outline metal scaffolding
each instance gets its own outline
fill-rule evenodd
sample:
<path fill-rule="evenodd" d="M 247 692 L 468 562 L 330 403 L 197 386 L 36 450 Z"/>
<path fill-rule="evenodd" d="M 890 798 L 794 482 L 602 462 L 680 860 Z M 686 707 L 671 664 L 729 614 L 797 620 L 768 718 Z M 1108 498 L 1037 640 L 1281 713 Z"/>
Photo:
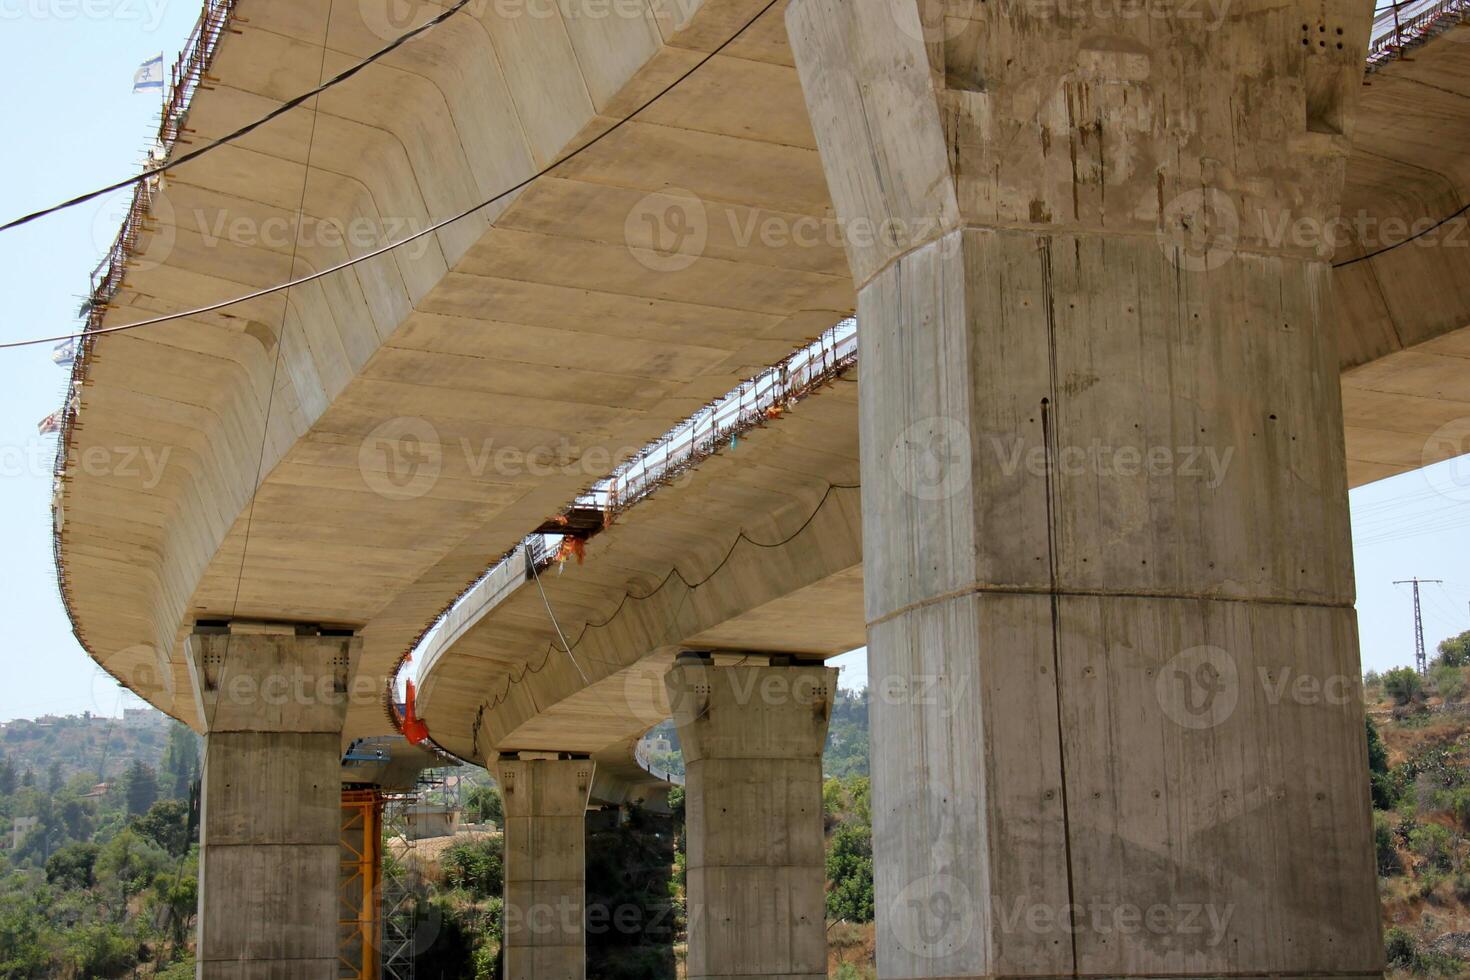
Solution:
<path fill-rule="evenodd" d="M 339 905 L 338 980 L 381 980 L 380 951 L 382 944 L 382 858 L 384 797 L 375 790 L 344 790 L 342 794 L 340 839 L 342 859 L 338 896 Z"/>

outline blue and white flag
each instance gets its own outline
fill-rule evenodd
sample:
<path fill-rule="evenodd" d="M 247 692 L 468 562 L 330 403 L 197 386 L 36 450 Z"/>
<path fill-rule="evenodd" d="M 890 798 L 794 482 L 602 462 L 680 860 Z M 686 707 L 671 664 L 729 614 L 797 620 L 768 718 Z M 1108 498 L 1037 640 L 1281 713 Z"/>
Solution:
<path fill-rule="evenodd" d="M 75 361 L 76 347 L 75 339 L 69 339 L 55 346 L 53 350 L 52 359 L 55 364 L 61 367 L 71 367 Z"/>
<path fill-rule="evenodd" d="M 154 58 L 146 62 L 135 72 L 133 86 L 133 93 L 154 90 L 161 91 L 164 87 L 164 56 L 160 54 Z"/>

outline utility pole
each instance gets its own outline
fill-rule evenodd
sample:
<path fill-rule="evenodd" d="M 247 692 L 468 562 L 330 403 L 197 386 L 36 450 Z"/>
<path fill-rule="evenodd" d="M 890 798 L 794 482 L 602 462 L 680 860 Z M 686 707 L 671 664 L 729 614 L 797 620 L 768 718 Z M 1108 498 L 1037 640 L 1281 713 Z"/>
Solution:
<path fill-rule="evenodd" d="M 1417 577 L 1409 580 L 1397 580 L 1392 584 L 1413 584 L 1413 598 L 1416 668 L 1421 675 L 1427 674 L 1427 661 L 1424 641 L 1419 587 L 1421 583 L 1430 584 L 1442 583 L 1442 580 L 1422 580 Z"/>

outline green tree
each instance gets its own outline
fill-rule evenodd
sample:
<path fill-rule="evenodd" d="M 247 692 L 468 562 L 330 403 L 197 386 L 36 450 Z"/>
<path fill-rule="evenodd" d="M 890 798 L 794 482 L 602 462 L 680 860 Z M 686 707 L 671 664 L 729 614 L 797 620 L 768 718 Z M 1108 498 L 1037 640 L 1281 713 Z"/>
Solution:
<path fill-rule="evenodd" d="M 138 943 L 126 935 L 118 925 L 106 923 L 83 924 L 68 932 L 62 958 L 75 972 L 77 976 L 92 978 L 112 978 L 124 976 L 137 962 Z"/>
<path fill-rule="evenodd" d="M 1403 867 L 1397 851 L 1395 836 L 1387 814 L 1379 812 L 1374 812 L 1374 833 L 1375 855 L 1378 874 L 1383 878 L 1402 873 Z"/>
<path fill-rule="evenodd" d="M 866 689 L 856 692 L 839 688 L 835 693 L 823 758 L 823 769 L 827 775 L 842 778 L 857 775 L 867 775 L 869 768 L 869 693 Z"/>
<path fill-rule="evenodd" d="M 59 850 L 47 860 L 45 867 L 46 881 L 50 884 L 66 889 L 87 889 L 95 884 L 95 866 L 100 849 L 95 843 L 72 843 Z"/>
<path fill-rule="evenodd" d="M 854 822 L 840 826 L 829 840 L 826 861 L 828 888 L 826 903 L 828 918 L 860 923 L 872 921 L 874 912 L 873 862 L 871 832 L 867 826 Z"/>
<path fill-rule="evenodd" d="M 198 904 L 198 875 L 197 850 L 182 865 L 158 876 L 153 883 L 153 907 L 161 911 L 162 920 L 174 949 L 182 949 L 187 941 L 192 921 L 196 913 Z"/>
<path fill-rule="evenodd" d="M 101 848 L 96 865 L 96 874 L 99 884 L 117 888 L 124 901 L 150 887 L 159 873 L 171 865 L 169 856 L 157 844 L 145 839 L 131 829 L 123 831 Z"/>
<path fill-rule="evenodd" d="M 49 896 L 25 889 L 13 877 L 5 882 L 5 891 L 15 897 L 0 904 L 0 978 L 49 978 L 57 975 L 59 966 L 51 952 L 54 939 L 47 924 L 44 909 Z"/>
<path fill-rule="evenodd" d="M 127 769 L 124 778 L 127 811 L 130 816 L 140 816 L 147 812 L 157 800 L 159 795 L 157 776 L 156 772 L 140 760 L 134 760 Z"/>
<path fill-rule="evenodd" d="M 1430 678 L 1435 692 L 1446 701 L 1458 701 L 1465 688 L 1465 680 L 1462 668 L 1453 665 L 1437 662 L 1430 669 Z"/>
<path fill-rule="evenodd" d="M 14 793 L 17 787 L 17 775 L 14 762 L 7 756 L 0 756 L 0 796 L 8 796 Z"/>
<path fill-rule="evenodd" d="M 1376 810 L 1391 810 L 1397 803 L 1400 795 L 1396 784 L 1390 774 L 1387 749 L 1372 718 L 1365 716 L 1371 789 L 1373 805 Z"/>
<path fill-rule="evenodd" d="M 1400 705 L 1408 705 L 1422 694 L 1422 680 L 1416 671 L 1407 667 L 1401 667 L 1387 672 L 1384 676 L 1384 682 L 1387 693 Z"/>
<path fill-rule="evenodd" d="M 1461 667 L 1470 666 L 1470 630 L 1442 641 L 1437 646 L 1438 657 L 1435 658 L 1435 663 L 1453 667 Z"/>
<path fill-rule="evenodd" d="M 501 838 L 483 838 L 455 843 L 445 850 L 439 861 L 449 887 L 466 890 L 478 898 L 487 898 L 500 895 L 504 886 L 502 844 Z"/>
<path fill-rule="evenodd" d="M 64 800 L 59 808 L 60 822 L 66 836 L 73 840 L 85 840 L 92 835 L 92 815 L 87 805 L 81 800 L 71 798 Z"/>
<path fill-rule="evenodd" d="M 1430 870 L 1441 872 L 1452 871 L 1455 858 L 1455 850 L 1453 837 L 1447 829 L 1436 824 L 1425 824 L 1412 829 L 1408 835 L 1408 844 L 1415 854 L 1424 860 L 1426 867 Z"/>
<path fill-rule="evenodd" d="M 493 822 L 498 826 L 504 825 L 503 802 L 498 788 L 494 786 L 477 786 L 470 790 L 466 800 L 466 806 L 469 812 L 474 815 L 474 821 L 482 823 L 488 821 Z"/>
<path fill-rule="evenodd" d="M 1418 957 L 1419 943 L 1414 935 L 1401 927 L 1396 926 L 1387 930 L 1384 935 L 1385 956 L 1388 966 L 1407 969 L 1411 967 Z"/>
<path fill-rule="evenodd" d="M 176 799 L 188 799 L 191 786 L 196 774 L 198 765 L 198 747 L 197 736 L 184 725 L 174 723 L 170 728 L 167 746 L 163 755 L 162 770 L 167 775 L 170 786 L 170 795 Z"/>
<path fill-rule="evenodd" d="M 186 954 L 184 957 L 158 972 L 153 980 L 195 980 L 197 973 L 196 961 L 193 955 Z"/>
<path fill-rule="evenodd" d="M 189 806 L 186 801 L 174 799 L 163 799 L 154 803 L 145 814 L 132 820 L 129 826 L 143 837 L 150 840 L 171 855 L 180 856 L 189 848 Z"/>

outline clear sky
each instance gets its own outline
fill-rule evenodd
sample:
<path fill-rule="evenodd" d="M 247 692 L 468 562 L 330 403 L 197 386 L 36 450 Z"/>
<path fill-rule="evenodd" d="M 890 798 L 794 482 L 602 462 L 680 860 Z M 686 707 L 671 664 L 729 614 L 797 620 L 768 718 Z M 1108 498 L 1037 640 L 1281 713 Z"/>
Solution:
<path fill-rule="evenodd" d="M 160 97 L 131 93 L 133 71 L 161 51 L 171 62 L 198 16 L 199 0 L 0 0 L 0 67 L 7 95 L 0 105 L 0 129 L 10 134 L 0 154 L 0 219 L 12 217 L 132 173 L 155 130 Z M 36 423 L 59 406 L 67 375 L 51 363 L 49 347 L 0 352 L 0 537 L 6 570 L 0 595 L 4 642 L 0 651 L 0 720 L 48 713 L 113 712 L 126 702 L 75 643 L 56 592 L 50 542 L 50 465 L 56 438 L 37 436 Z M 1424 590 L 1428 642 L 1470 628 L 1470 570 L 1460 569 L 1470 549 L 1470 485 L 1442 466 L 1354 491 L 1359 604 L 1365 667 L 1380 669 L 1412 662 L 1411 609 L 1407 587 L 1392 586 L 1392 580 L 1414 576 L 1447 580 Z M 124 194 L 107 202 L 82 206 L 0 237 L 0 336 L 7 340 L 65 332 L 77 326 L 76 310 L 91 271 L 117 230 Z M 844 657 L 843 686 L 862 685 L 863 656 Z"/>

